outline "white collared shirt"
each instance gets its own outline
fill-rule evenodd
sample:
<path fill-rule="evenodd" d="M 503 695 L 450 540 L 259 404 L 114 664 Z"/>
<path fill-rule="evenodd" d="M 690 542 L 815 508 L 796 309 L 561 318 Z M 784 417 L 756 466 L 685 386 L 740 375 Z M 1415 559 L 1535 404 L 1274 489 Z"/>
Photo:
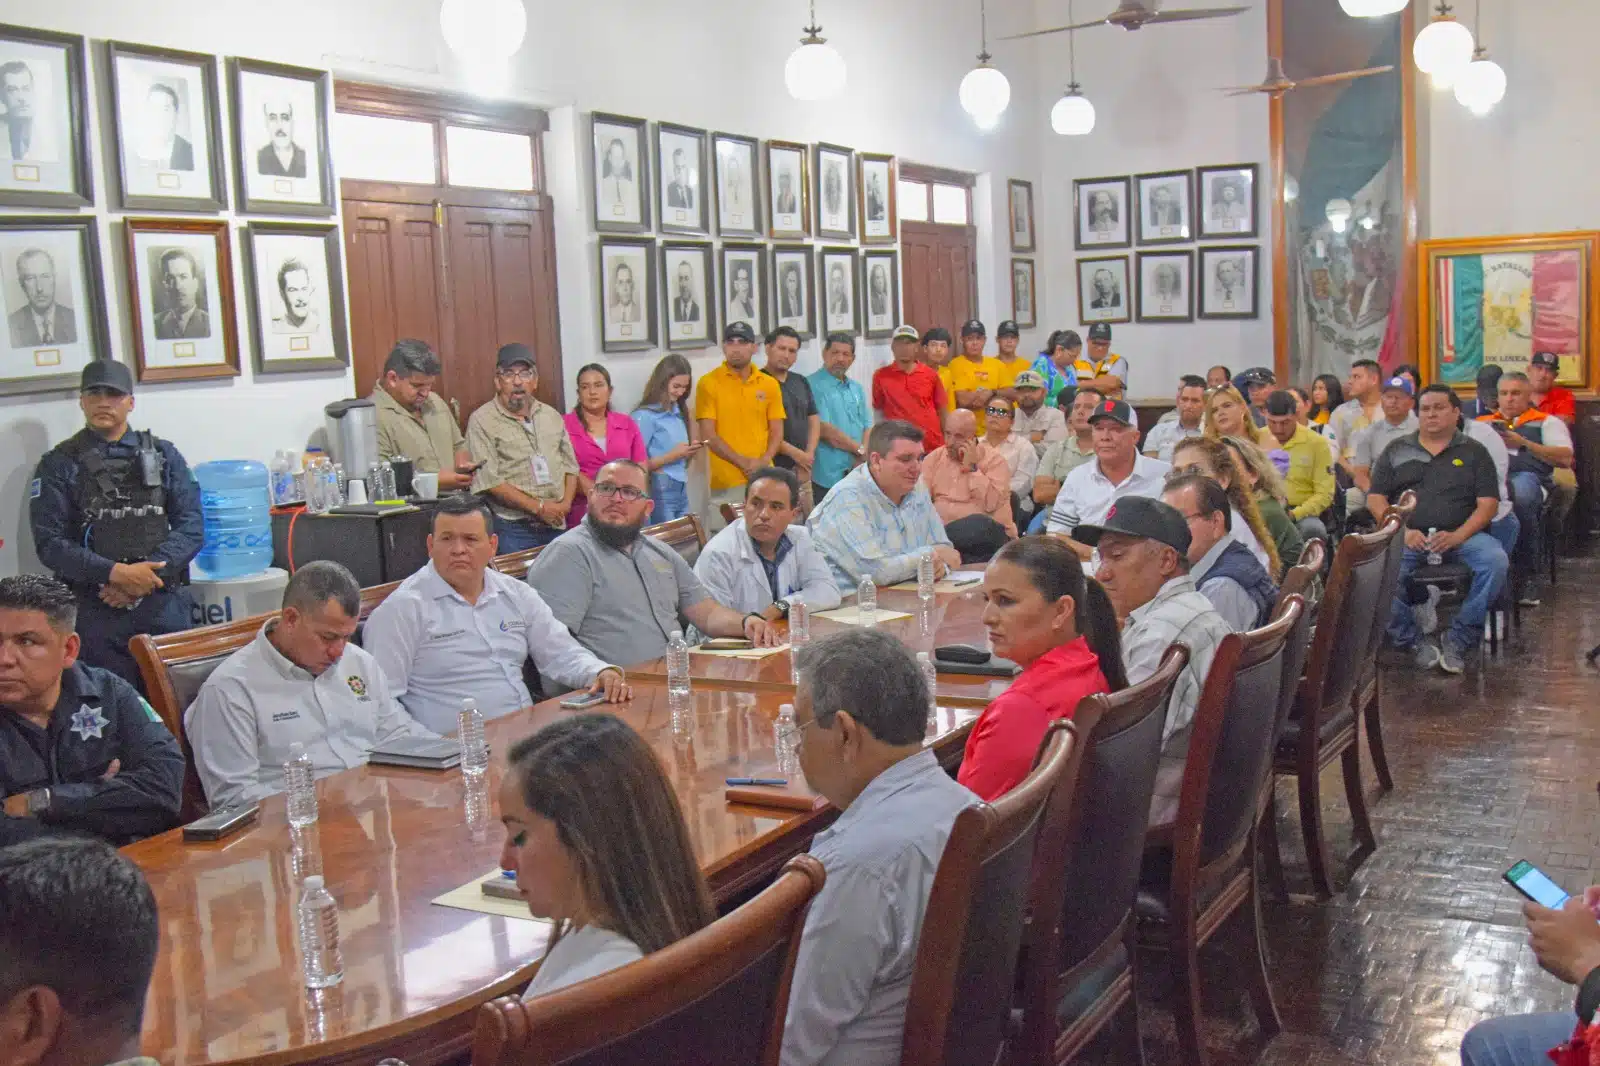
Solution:
<path fill-rule="evenodd" d="M 434 736 L 393 700 L 381 669 L 371 655 L 351 642 L 335 665 L 315 676 L 290 661 L 271 644 L 267 633 L 277 622 L 268 621 L 252 642 L 232 654 L 209 676 L 183 719 L 207 799 L 214 808 L 256 800 L 284 790 L 284 770 L 293 742 L 304 744 L 318 778 L 364 764 L 370 749 L 396 736 Z"/>
<path fill-rule="evenodd" d="M 1494 520 L 1499 522 L 1512 512 L 1513 506 L 1508 494 L 1507 483 L 1510 455 L 1509 450 L 1500 436 L 1489 424 L 1470 419 L 1463 423 L 1463 433 L 1483 445 L 1489 453 L 1496 470 L 1500 499 Z"/>
<path fill-rule="evenodd" d="M 695 572 L 716 602 L 745 614 L 762 612 L 775 601 L 763 563 L 741 517 L 723 529 L 706 544 L 695 565 Z M 838 606 L 842 599 L 830 567 L 813 542 L 810 532 L 801 523 L 790 524 L 784 535 L 791 544 L 777 565 L 778 595 L 790 602 L 801 601 L 814 611 L 828 610 Z"/>
<path fill-rule="evenodd" d="M 1047 532 L 1070 535 L 1079 524 L 1096 525 L 1103 521 L 1113 502 L 1123 496 L 1138 496 L 1159 499 L 1164 487 L 1164 479 L 1171 468 L 1170 464 L 1136 453 L 1134 464 L 1129 474 L 1122 482 L 1114 484 L 1102 473 L 1098 457 L 1071 470 L 1064 481 L 1047 522 Z"/>
<path fill-rule="evenodd" d="M 556 618 L 538 592 L 526 584 L 489 568 L 484 571 L 484 587 L 474 605 L 443 580 L 431 561 L 406 580 L 375 609 L 364 626 L 363 642 L 378 662 L 396 699 L 422 724 L 441 734 L 456 732 L 463 698 L 473 698 L 486 720 L 501 717 L 534 703 L 522 674 L 523 662 L 531 656 L 543 678 L 569 688 L 587 687 L 607 665 L 583 647 Z"/>

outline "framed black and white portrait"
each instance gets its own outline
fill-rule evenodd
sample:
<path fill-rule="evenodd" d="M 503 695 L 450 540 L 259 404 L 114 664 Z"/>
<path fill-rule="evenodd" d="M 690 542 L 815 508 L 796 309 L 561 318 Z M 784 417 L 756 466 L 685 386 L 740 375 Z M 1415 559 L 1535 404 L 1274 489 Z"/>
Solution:
<path fill-rule="evenodd" d="M 1199 317 L 1203 319 L 1253 319 L 1258 317 L 1259 269 L 1259 247 L 1254 245 L 1218 245 L 1199 248 Z"/>
<path fill-rule="evenodd" d="M 897 162 L 894 156 L 864 153 L 858 155 L 858 204 L 861 222 L 861 239 L 864 244 L 893 243 L 897 240 Z"/>
<path fill-rule="evenodd" d="M 1038 320 L 1037 297 L 1034 259 L 1012 258 L 1011 264 L 1012 313 L 1010 317 L 1022 329 L 1036 328 Z"/>
<path fill-rule="evenodd" d="M 647 123 L 645 119 L 596 112 L 592 115 L 591 128 L 592 171 L 594 184 L 594 225 L 598 232 L 647 233 L 651 227 L 651 189 L 647 139 Z"/>
<path fill-rule="evenodd" d="M 1193 320 L 1193 275 L 1194 255 L 1193 251 L 1141 252 L 1137 254 L 1138 289 L 1137 320 L 1141 322 L 1188 322 Z"/>
<path fill-rule="evenodd" d="M 655 141 L 657 172 L 660 176 L 658 212 L 660 231 L 708 234 L 709 216 L 705 179 L 709 172 L 706 161 L 707 133 L 703 130 L 658 122 Z"/>
<path fill-rule="evenodd" d="M 729 242 L 721 245 L 721 303 L 724 325 L 743 320 L 760 336 L 768 332 L 767 305 L 767 267 L 765 246 L 758 244 Z"/>
<path fill-rule="evenodd" d="M 762 237 L 759 172 L 760 168 L 759 141 L 753 138 L 724 133 L 712 133 L 717 229 L 720 236 Z"/>
<path fill-rule="evenodd" d="M 836 247 L 820 248 L 819 289 L 822 311 L 821 332 L 824 336 L 833 332 L 859 333 L 861 329 L 857 303 L 858 283 L 858 253 L 854 248 Z"/>
<path fill-rule="evenodd" d="M 766 169 L 769 234 L 775 238 L 800 239 L 810 234 L 809 212 L 810 208 L 808 147 L 804 145 L 790 142 L 768 140 L 766 144 Z"/>
<path fill-rule="evenodd" d="M 851 177 L 855 168 L 855 152 L 851 149 L 823 143 L 814 146 L 814 193 L 816 204 L 816 234 L 819 238 L 855 241 L 855 203 L 851 193 Z"/>
<path fill-rule="evenodd" d="M 1035 250 L 1035 238 L 1032 182 L 1011 178 L 1008 182 L 1008 204 L 1010 224 L 1011 251 L 1016 252 L 1031 252 Z"/>
<path fill-rule="evenodd" d="M 1198 168 L 1199 239 L 1233 239 L 1258 236 L 1256 197 L 1258 168 L 1257 164 L 1234 164 L 1236 165 Z"/>
<path fill-rule="evenodd" d="M 1079 315 L 1081 325 L 1089 325 L 1097 322 L 1124 323 L 1132 320 L 1132 289 L 1129 276 L 1129 258 L 1125 255 L 1101 257 L 1084 257 L 1076 260 Z"/>
<path fill-rule="evenodd" d="M 1129 246 L 1131 234 L 1130 178 L 1124 177 L 1081 179 L 1074 181 L 1075 227 L 1075 247 L 1080 250 L 1088 248 L 1120 248 Z"/>
<path fill-rule="evenodd" d="M 599 310 L 602 351 L 615 352 L 647 349 L 656 346 L 656 291 L 654 277 L 656 247 L 654 239 L 645 238 L 602 237 L 599 241 Z"/>
<path fill-rule="evenodd" d="M 111 358 L 96 218 L 91 215 L 32 216 L 0 215 L 0 291 L 4 292 L 5 346 L 0 356 L 0 396 L 76 387 L 80 371 L 90 360 Z"/>
<path fill-rule="evenodd" d="M 900 287 L 897 253 L 887 250 L 865 250 L 862 254 L 863 276 L 862 306 L 864 333 L 868 339 L 889 338 L 899 324 L 900 310 Z"/>
<path fill-rule="evenodd" d="M 773 271 L 772 326 L 788 326 L 796 330 L 804 340 L 816 335 L 816 323 L 811 289 L 814 263 L 814 251 L 810 245 L 773 245 L 772 250 Z"/>
<path fill-rule="evenodd" d="M 666 311 L 668 348 L 702 348 L 717 342 L 712 246 L 707 242 L 663 241 L 660 246 L 661 282 Z"/>
<path fill-rule="evenodd" d="M 244 230 L 246 272 L 254 339 L 254 370 L 256 374 L 343 369 L 350 360 L 340 256 L 341 237 L 336 225 L 251 222 Z"/>
<path fill-rule="evenodd" d="M 114 42 L 107 43 L 107 61 L 113 106 L 112 120 L 122 207 L 131 210 L 222 211 L 228 206 L 223 167 L 222 128 L 215 57 L 207 55 Z"/>
<path fill-rule="evenodd" d="M 226 221 L 216 220 L 143 219 L 124 219 L 129 295 L 138 381 L 143 382 L 181 381 L 238 376 L 239 363 L 230 238 Z"/>
<path fill-rule="evenodd" d="M 1137 202 L 1137 231 L 1139 245 L 1186 242 L 1192 239 L 1193 172 L 1186 170 L 1137 175 L 1134 179 Z"/>
<path fill-rule="evenodd" d="M 241 212 L 325 216 L 334 214 L 332 169 L 329 148 L 328 106 L 330 77 L 326 71 L 286 66 L 232 57 L 228 62 L 233 117 L 234 153 L 238 200 Z"/>
<path fill-rule="evenodd" d="M 94 203 L 86 113 L 85 43 L 83 37 L 0 24 L 0 121 L 5 129 L 0 144 L 0 205 L 15 206 L 77 207 Z"/>

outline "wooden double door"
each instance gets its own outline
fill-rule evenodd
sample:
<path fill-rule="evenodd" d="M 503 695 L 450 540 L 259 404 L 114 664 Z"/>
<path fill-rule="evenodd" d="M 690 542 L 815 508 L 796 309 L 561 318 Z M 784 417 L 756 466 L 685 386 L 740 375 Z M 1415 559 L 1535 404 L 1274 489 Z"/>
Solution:
<path fill-rule="evenodd" d="M 959 341 L 961 323 L 974 316 L 976 308 L 976 230 L 970 226 L 903 221 L 901 227 L 902 288 L 906 321 L 923 332 L 936 326 L 943 326 Z M 959 345 L 952 345 L 953 351 L 959 351 Z"/>
<path fill-rule="evenodd" d="M 349 285 L 352 353 L 358 396 L 369 394 L 395 341 L 406 337 L 426 341 L 439 354 L 443 368 L 436 390 L 450 405 L 463 428 L 470 413 L 493 397 L 495 358 L 501 344 L 520 341 L 532 349 L 539 367 L 539 398 L 561 410 L 564 406 L 551 200 L 545 195 L 343 180 L 343 219 Z"/>

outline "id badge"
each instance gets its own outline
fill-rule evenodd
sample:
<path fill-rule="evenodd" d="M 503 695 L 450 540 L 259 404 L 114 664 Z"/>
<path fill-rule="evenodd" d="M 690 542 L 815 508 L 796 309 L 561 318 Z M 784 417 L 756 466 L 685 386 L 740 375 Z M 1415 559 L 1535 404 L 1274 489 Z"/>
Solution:
<path fill-rule="evenodd" d="M 547 486 L 552 483 L 551 472 L 547 459 L 542 454 L 536 454 L 532 457 L 531 464 L 532 474 L 535 485 L 540 486 Z"/>

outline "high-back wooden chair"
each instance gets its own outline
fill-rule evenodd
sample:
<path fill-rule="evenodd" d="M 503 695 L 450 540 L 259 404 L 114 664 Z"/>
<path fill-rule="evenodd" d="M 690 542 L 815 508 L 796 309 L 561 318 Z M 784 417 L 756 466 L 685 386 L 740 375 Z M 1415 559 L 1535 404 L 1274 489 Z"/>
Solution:
<path fill-rule="evenodd" d="M 1290 596 L 1298 595 L 1309 602 L 1313 599 L 1313 590 L 1326 561 L 1326 548 L 1321 538 L 1314 538 L 1306 544 L 1297 562 L 1285 574 L 1279 586 L 1279 594 L 1273 610 L 1274 616 Z"/>
<path fill-rule="evenodd" d="M 674 520 L 645 528 L 642 532 L 657 539 L 676 550 L 692 568 L 707 540 L 703 525 L 695 514 L 688 514 Z"/>
<path fill-rule="evenodd" d="M 742 517 L 743 505 L 725 502 L 720 505 L 719 511 L 725 523 L 731 524 Z"/>
<path fill-rule="evenodd" d="M 531 565 L 545 546 L 542 545 L 495 557 L 490 564 L 496 571 L 519 580 L 524 580 Z"/>
<path fill-rule="evenodd" d="M 1136 1060 L 1142 1062 L 1134 972 L 1134 906 L 1167 709 L 1173 685 L 1190 658 L 1186 646 L 1173 645 L 1151 678 L 1113 694 L 1089 696 L 1079 703 L 1072 720 L 1084 747 L 1074 790 L 1051 797 L 1040 831 L 1029 889 L 1031 919 L 1024 934 L 1015 1063 L 1068 1063 L 1127 1006 L 1131 1009 L 1127 1029 Z"/>
<path fill-rule="evenodd" d="M 821 862 L 806 854 L 789 860 L 775 882 L 753 899 L 701 931 L 627 966 L 526 1002 L 517 996 L 503 997 L 479 1008 L 472 1048 L 471 1066 L 636 1066 L 641 1063 L 710 1066 L 777 1066 L 792 976 L 808 908 L 826 880 Z"/>
<path fill-rule="evenodd" d="M 1416 492 L 1407 490 L 1385 516 L 1385 523 L 1392 521 L 1398 526 L 1396 535 L 1389 544 L 1384 581 L 1379 592 L 1379 606 L 1373 620 L 1373 630 L 1362 664 L 1361 677 L 1354 700 L 1356 711 L 1364 718 L 1369 750 L 1380 787 L 1386 791 L 1394 789 L 1383 740 L 1381 718 L 1383 686 L 1377 659 L 1389 622 L 1392 602 L 1398 591 L 1400 569 L 1405 549 L 1404 538 L 1407 525 L 1417 503 Z"/>
<path fill-rule="evenodd" d="M 1198 702 L 1184 768 L 1177 814 L 1170 836 L 1147 849 L 1136 906 L 1142 943 L 1166 948 L 1177 1002 L 1174 1015 L 1184 1062 L 1197 1066 L 1206 1064 L 1200 1028 L 1199 948 L 1234 914 L 1242 911 L 1251 942 L 1254 965 L 1248 966 L 1250 992 L 1263 1037 L 1269 1038 L 1282 1029 L 1265 966 L 1255 862 L 1258 824 L 1272 780 L 1272 759 L 1283 684 L 1286 643 L 1303 613 L 1303 600 L 1295 595 L 1279 607 L 1268 626 L 1223 638 L 1213 659 Z"/>
<path fill-rule="evenodd" d="M 1021 782 L 991 805 L 976 805 L 957 816 L 939 864 L 925 914 L 904 1022 L 901 1063 L 907 1066 L 992 1066 L 1005 1043 L 1010 1025 L 1018 955 L 1026 919 L 1030 874 L 1047 800 L 1059 790 L 1070 796 L 1081 761 L 1082 746 L 1070 721 L 1056 723 L 1044 737 L 1033 771 Z"/>

